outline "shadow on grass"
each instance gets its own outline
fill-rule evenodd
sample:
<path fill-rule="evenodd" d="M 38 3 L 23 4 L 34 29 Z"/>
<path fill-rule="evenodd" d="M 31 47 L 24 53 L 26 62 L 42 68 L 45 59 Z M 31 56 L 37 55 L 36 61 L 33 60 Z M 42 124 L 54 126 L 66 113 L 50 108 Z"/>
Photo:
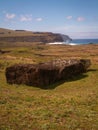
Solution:
<path fill-rule="evenodd" d="M 38 88 L 45 90 L 50 90 L 54 89 L 60 85 L 66 82 L 66 83 L 71 82 L 72 82 L 83 79 L 89 76 L 88 75 L 87 73 L 82 73 L 82 74 L 75 76 L 73 76 L 67 79 L 58 81 L 59 82 L 54 83 L 44 87 L 38 86 L 34 86 L 32 87 Z M 90 69 L 86 72 L 93 72 L 98 71 L 97 69 Z M 33 86 L 29 86 L 31 87 Z"/>
<path fill-rule="evenodd" d="M 89 76 L 85 74 L 83 74 L 76 76 L 72 77 L 69 79 L 58 81 L 58 82 L 48 86 L 47 87 L 46 89 L 50 90 L 48 89 L 54 89 L 60 85 L 66 82 L 67 84 L 67 82 L 71 82 L 75 81 L 86 78 L 87 77 Z"/>
<path fill-rule="evenodd" d="M 93 72 L 98 71 L 98 69 L 90 69 L 86 72 Z"/>
<path fill-rule="evenodd" d="M 44 86 L 33 86 L 33 87 L 43 89 L 41 90 L 50 90 L 54 89 L 60 85 L 66 82 L 67 84 L 67 82 L 71 82 L 83 79 L 89 76 L 86 74 L 79 74 L 81 75 L 71 77 L 67 79 L 61 80 L 52 84 L 51 84 L 47 86 L 42 87 Z M 16 87 L 19 87 L 20 85 L 19 83 L 18 85 L 16 84 L 15 83 Z M 32 86 L 33 85 L 29 86 L 30 87 L 32 87 Z M 23 85 L 23 84 L 22 83 L 22 85 Z M 27 86 L 28 86 L 28 85 L 27 84 Z"/>
<path fill-rule="evenodd" d="M 83 74 L 81 74 L 77 76 L 74 76 L 69 79 L 63 80 L 48 86 L 47 89 L 54 89 L 60 85 L 66 82 L 67 84 L 67 82 L 71 82 L 83 79 L 89 76 L 85 73 Z M 93 72 L 98 71 L 97 69 L 90 69 L 86 72 Z"/>

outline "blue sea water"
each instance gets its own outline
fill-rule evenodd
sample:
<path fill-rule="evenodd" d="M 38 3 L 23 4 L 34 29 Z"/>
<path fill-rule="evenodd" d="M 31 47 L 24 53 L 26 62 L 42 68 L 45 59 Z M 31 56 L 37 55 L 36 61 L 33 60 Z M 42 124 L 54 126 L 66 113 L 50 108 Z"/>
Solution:
<path fill-rule="evenodd" d="M 98 44 L 98 39 L 72 39 L 72 41 L 68 41 L 70 40 L 63 42 L 58 42 L 48 43 L 51 44 L 60 44 L 73 45 L 80 45 L 84 44 L 82 45 L 87 44 Z"/>
<path fill-rule="evenodd" d="M 72 39 L 72 41 L 68 44 L 72 43 L 73 44 L 79 45 L 77 44 L 88 44 L 93 43 L 94 44 L 98 44 L 98 39 Z"/>

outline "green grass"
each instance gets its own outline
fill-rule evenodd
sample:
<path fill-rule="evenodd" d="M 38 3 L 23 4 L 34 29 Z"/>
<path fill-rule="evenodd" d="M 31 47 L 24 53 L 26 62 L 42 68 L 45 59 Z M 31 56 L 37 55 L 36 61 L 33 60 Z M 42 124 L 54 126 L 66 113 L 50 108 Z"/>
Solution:
<path fill-rule="evenodd" d="M 41 89 L 33 86 L 32 87 L 24 85 L 13 85 L 7 84 L 5 76 L 5 68 L 10 65 L 15 63 L 20 62 L 22 63 L 21 59 L 18 59 L 20 54 L 23 59 L 27 57 L 27 58 L 31 58 L 33 60 L 35 57 L 35 62 L 44 61 L 46 57 L 40 60 L 41 56 L 37 57 L 33 54 L 37 53 L 41 53 L 41 52 L 50 54 L 50 52 L 52 52 L 54 48 L 50 47 L 51 50 L 36 47 L 32 49 L 28 48 L 18 48 L 12 49 L 12 52 L 8 54 L 0 55 L 0 130 L 98 130 L 98 72 L 97 53 L 94 53 L 97 55 L 90 56 L 90 53 L 85 52 L 85 56 L 84 54 L 80 55 L 80 57 L 85 57 L 86 55 L 91 58 L 93 62 L 91 67 L 89 71 L 81 76 L 76 77 L 72 80 L 66 81 L 68 82 L 57 83 L 53 85 L 50 86 L 50 89 L 46 90 Z M 12 60 L 10 56 L 10 58 L 2 59 L 5 55 L 6 58 L 9 55 L 17 58 Z M 77 54 L 76 52 L 72 53 L 73 55 Z M 47 57 L 51 59 L 56 57 L 51 57 L 53 58 Z"/>

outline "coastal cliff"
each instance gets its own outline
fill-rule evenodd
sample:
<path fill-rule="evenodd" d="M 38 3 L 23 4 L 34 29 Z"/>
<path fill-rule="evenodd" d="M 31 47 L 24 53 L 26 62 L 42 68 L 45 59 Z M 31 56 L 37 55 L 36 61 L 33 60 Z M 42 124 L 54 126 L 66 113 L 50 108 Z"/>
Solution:
<path fill-rule="evenodd" d="M 56 33 L 48 32 L 34 32 L 22 30 L 12 30 L 4 29 L 0 29 L 0 41 L 9 42 L 29 42 L 40 43 L 44 43 L 59 42 L 63 42 L 70 41 L 71 39 L 69 36 Z"/>

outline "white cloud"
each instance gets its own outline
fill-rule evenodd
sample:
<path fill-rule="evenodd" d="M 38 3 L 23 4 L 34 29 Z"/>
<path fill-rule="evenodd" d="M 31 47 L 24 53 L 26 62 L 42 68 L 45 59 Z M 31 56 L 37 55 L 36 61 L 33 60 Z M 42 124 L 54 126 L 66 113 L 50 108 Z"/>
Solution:
<path fill-rule="evenodd" d="M 83 17 L 78 17 L 77 20 L 78 21 L 80 22 L 85 20 L 85 18 Z"/>
<path fill-rule="evenodd" d="M 21 22 L 32 21 L 32 15 L 22 15 L 21 14 L 20 19 Z"/>
<path fill-rule="evenodd" d="M 37 20 L 38 22 L 43 21 L 43 19 L 39 17 L 40 18 L 36 18 L 36 22 Z"/>
<path fill-rule="evenodd" d="M 11 19 L 15 18 L 16 15 L 12 13 L 13 14 L 6 13 L 6 16 L 5 14 L 6 19 Z"/>
<path fill-rule="evenodd" d="M 71 18 L 72 20 L 72 16 L 67 16 L 66 19 L 70 20 Z"/>

